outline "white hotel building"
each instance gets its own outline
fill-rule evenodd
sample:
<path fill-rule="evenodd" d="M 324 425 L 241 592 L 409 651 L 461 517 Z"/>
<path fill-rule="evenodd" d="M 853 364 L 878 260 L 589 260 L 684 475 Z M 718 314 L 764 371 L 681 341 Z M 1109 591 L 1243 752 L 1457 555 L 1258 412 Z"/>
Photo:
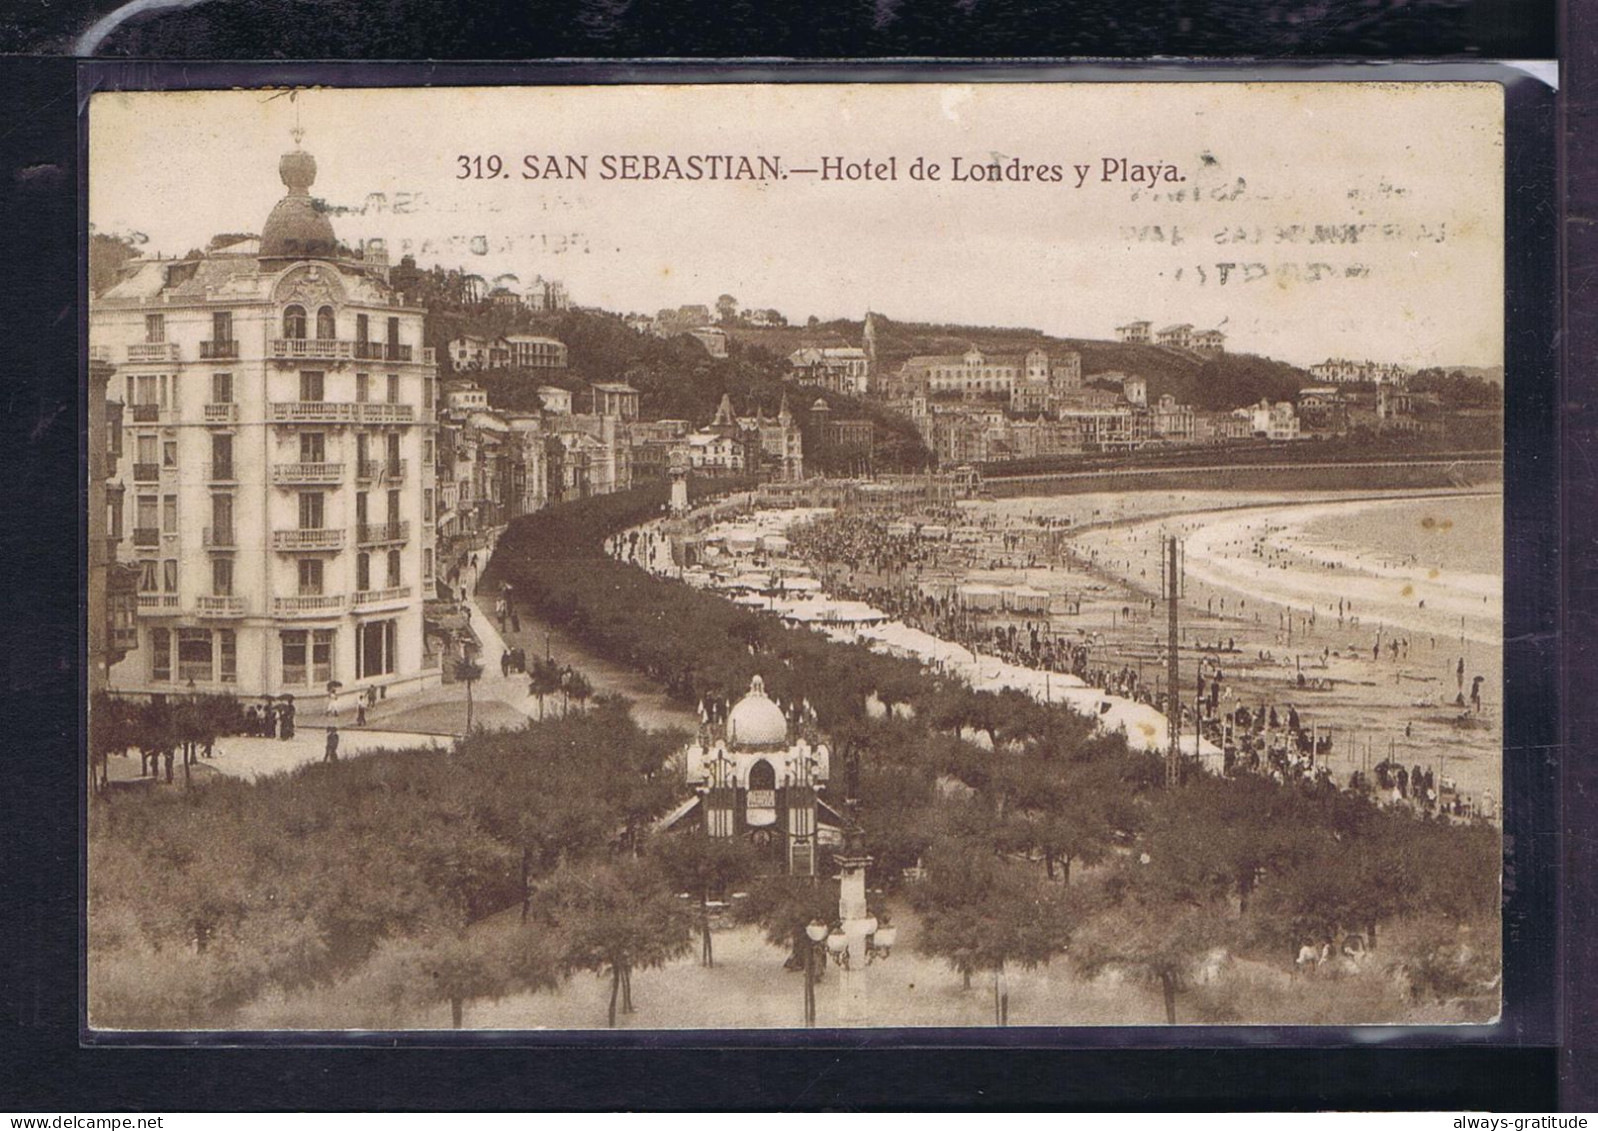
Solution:
<path fill-rule="evenodd" d="M 403 303 L 387 282 L 387 262 L 344 249 L 308 193 L 317 169 L 311 155 L 297 148 L 280 159 L 279 174 L 289 191 L 269 215 L 260 236 L 184 260 L 138 261 L 90 306 L 90 355 L 116 365 L 110 395 L 126 397 L 123 475 L 120 557 L 141 567 L 137 649 L 110 670 L 109 685 L 119 691 L 320 695 L 332 679 L 350 690 L 378 687 L 384 695 L 438 682 L 439 670 L 428 665 L 422 608 L 433 591 L 435 364 L 423 341 L 423 310 Z"/>

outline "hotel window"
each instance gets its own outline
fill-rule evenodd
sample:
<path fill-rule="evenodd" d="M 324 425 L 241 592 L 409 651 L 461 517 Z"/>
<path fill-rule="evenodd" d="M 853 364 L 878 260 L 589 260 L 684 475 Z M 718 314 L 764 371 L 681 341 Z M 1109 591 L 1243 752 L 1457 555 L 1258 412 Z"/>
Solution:
<path fill-rule="evenodd" d="M 394 588 L 401 585 L 401 553 L 397 550 L 389 550 L 387 557 L 387 587 Z"/>
<path fill-rule="evenodd" d="M 319 403 L 325 400 L 325 389 L 324 374 L 320 371 L 300 371 L 300 402 Z"/>
<path fill-rule="evenodd" d="M 282 679 L 284 684 L 297 686 L 305 684 L 307 680 L 307 632 L 302 630 L 291 630 L 280 633 L 280 642 L 282 666 Z"/>
<path fill-rule="evenodd" d="M 223 343 L 232 341 L 232 313 L 227 311 L 215 311 L 212 316 L 212 342 Z"/>
<path fill-rule="evenodd" d="M 396 317 L 391 317 L 387 319 L 387 342 L 390 348 L 397 352 L 397 348 L 400 343 L 400 320 Z"/>
<path fill-rule="evenodd" d="M 162 466 L 167 469 L 173 469 L 177 467 L 177 442 L 173 440 L 165 440 L 162 445 Z"/>
<path fill-rule="evenodd" d="M 151 344 L 162 343 L 166 341 L 164 318 L 164 314 L 158 313 L 154 313 L 145 315 L 145 342 Z"/>
<path fill-rule="evenodd" d="M 323 529 L 325 515 L 324 496 L 321 492 L 301 492 L 298 497 L 298 506 L 299 528 L 304 530 Z"/>
<path fill-rule="evenodd" d="M 369 341 L 369 315 L 362 313 L 356 315 L 356 341 L 363 343 Z"/>
<path fill-rule="evenodd" d="M 336 338 L 336 326 L 334 312 L 332 306 L 323 306 L 318 309 L 316 320 L 316 336 L 318 340 L 331 340 Z"/>
<path fill-rule="evenodd" d="M 130 393 L 134 405 L 155 405 L 159 403 L 158 383 L 155 374 L 141 374 L 134 378 L 130 377 L 130 383 L 135 383 Z"/>
<path fill-rule="evenodd" d="M 177 532 L 177 495 L 164 495 L 162 501 L 162 529 L 164 533 L 172 534 Z"/>
<path fill-rule="evenodd" d="M 432 522 L 434 517 L 434 489 L 430 488 L 425 488 L 423 492 L 423 522 Z"/>
<path fill-rule="evenodd" d="M 311 641 L 312 681 L 318 685 L 324 684 L 332 679 L 335 630 L 322 629 L 313 631 Z"/>
<path fill-rule="evenodd" d="M 433 549 L 423 549 L 423 581 L 428 582 L 433 580 Z"/>
<path fill-rule="evenodd" d="M 210 682 L 214 675 L 211 632 L 207 629 L 181 628 L 177 630 L 178 640 L 178 677 L 180 681 Z"/>
<path fill-rule="evenodd" d="M 362 552 L 357 555 L 356 564 L 357 571 L 356 588 L 358 592 L 364 592 L 371 589 L 370 578 L 370 553 Z"/>
<path fill-rule="evenodd" d="M 232 479 L 233 435 L 224 431 L 211 434 L 211 445 L 212 475 L 214 479 Z"/>
<path fill-rule="evenodd" d="M 231 629 L 219 629 L 215 634 L 218 646 L 219 673 L 218 677 L 221 682 L 237 683 L 237 651 L 236 632 Z"/>
<path fill-rule="evenodd" d="M 162 571 L 163 593 L 174 594 L 178 592 L 178 584 L 179 576 L 177 559 L 165 559 L 162 563 Z"/>
<path fill-rule="evenodd" d="M 386 469 L 389 475 L 397 477 L 400 471 L 401 459 L 401 438 L 398 432 L 389 432 L 386 437 Z"/>
<path fill-rule="evenodd" d="M 387 494 L 387 502 L 386 521 L 392 527 L 397 526 L 400 521 L 400 512 L 401 492 L 397 490 L 389 490 Z"/>
<path fill-rule="evenodd" d="M 356 373 L 356 399 L 358 403 L 367 403 L 370 398 L 370 373 Z"/>
<path fill-rule="evenodd" d="M 165 628 L 151 628 L 150 633 L 151 679 L 155 681 L 171 681 L 171 641 L 170 630 Z"/>
<path fill-rule="evenodd" d="M 391 619 L 359 625 L 356 634 L 356 677 L 362 678 L 391 674 L 396 670 L 395 650 L 396 636 L 396 621 Z"/>
<path fill-rule="evenodd" d="M 211 495 L 212 511 L 212 545 L 227 546 L 232 545 L 233 520 L 233 496 L 219 493 Z"/>
<path fill-rule="evenodd" d="M 325 434 L 318 432 L 300 433 L 300 462 L 307 464 L 319 464 L 326 462 Z"/>
<path fill-rule="evenodd" d="M 233 558 L 225 556 L 217 556 L 212 558 L 212 595 L 220 597 L 233 596 Z"/>
<path fill-rule="evenodd" d="M 368 522 L 368 492 L 361 491 L 356 494 L 356 521 L 358 526 L 365 526 Z"/>
<path fill-rule="evenodd" d="M 308 558 L 298 561 L 298 595 L 303 596 L 319 596 L 323 595 L 324 564 L 321 559 Z"/>
<path fill-rule="evenodd" d="M 431 466 L 434 462 L 434 441 L 431 438 L 424 440 L 423 455 L 423 466 Z"/>
<path fill-rule="evenodd" d="M 136 521 L 135 526 L 137 530 L 155 530 L 158 522 L 158 497 L 153 495 L 138 495 L 136 505 Z"/>
<path fill-rule="evenodd" d="M 231 373 L 220 372 L 212 374 L 211 402 L 217 404 L 231 404 L 233 400 L 233 382 Z"/>
<path fill-rule="evenodd" d="M 397 374 L 390 373 L 386 375 L 386 401 L 390 404 L 397 404 L 399 401 L 399 378 Z"/>
<path fill-rule="evenodd" d="M 291 305 L 285 308 L 283 316 L 283 336 L 287 339 L 305 339 L 307 327 L 305 308 L 298 305 Z"/>
<path fill-rule="evenodd" d="M 144 559 L 139 561 L 140 575 L 139 592 L 144 593 L 153 593 L 158 592 L 158 562 L 153 559 Z"/>

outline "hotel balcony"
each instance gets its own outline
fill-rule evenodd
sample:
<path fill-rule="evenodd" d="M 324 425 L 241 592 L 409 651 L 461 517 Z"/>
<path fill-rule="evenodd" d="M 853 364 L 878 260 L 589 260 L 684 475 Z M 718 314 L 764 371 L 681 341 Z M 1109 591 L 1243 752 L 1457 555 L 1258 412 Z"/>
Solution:
<path fill-rule="evenodd" d="M 325 551 L 342 549 L 345 541 L 345 530 L 337 528 L 301 528 L 273 531 L 273 548 L 280 551 Z"/>
<path fill-rule="evenodd" d="M 230 527 L 223 528 L 207 527 L 203 533 L 203 546 L 212 549 L 231 549 L 237 547 L 236 533 L 234 529 Z"/>
<path fill-rule="evenodd" d="M 180 359 L 179 344 L 172 342 L 130 344 L 127 348 L 127 363 L 156 363 L 175 362 Z"/>
<path fill-rule="evenodd" d="M 212 403 L 204 405 L 204 423 L 209 424 L 232 424 L 237 422 L 238 414 L 238 405 L 231 403 Z"/>
<path fill-rule="evenodd" d="M 133 478 L 136 483 L 153 483 L 159 480 L 160 466 L 155 463 L 133 463 Z"/>
<path fill-rule="evenodd" d="M 216 341 L 201 341 L 200 346 L 200 359 L 205 360 L 214 360 L 237 359 L 239 355 L 238 340 L 218 340 Z"/>
<path fill-rule="evenodd" d="M 211 483 L 237 483 L 236 470 L 234 463 L 227 463 L 214 463 L 210 465 L 208 478 Z"/>
<path fill-rule="evenodd" d="M 281 617 L 307 617 L 324 616 L 341 612 L 344 607 L 345 598 L 343 594 L 328 594 L 326 595 L 305 595 L 289 597 L 274 597 L 272 605 L 273 615 Z"/>
<path fill-rule="evenodd" d="M 88 352 L 88 357 L 91 362 L 104 362 L 108 363 L 112 362 L 113 356 L 111 347 L 103 345 L 90 345 Z"/>
<path fill-rule="evenodd" d="M 131 419 L 133 423 L 156 423 L 160 420 L 161 412 L 161 406 L 157 404 L 135 404 L 130 407 Z"/>
<path fill-rule="evenodd" d="M 407 461 L 403 459 L 397 461 L 381 460 L 369 460 L 361 461 L 358 468 L 358 479 L 367 482 L 403 482 L 407 473 Z"/>
<path fill-rule="evenodd" d="M 360 419 L 359 409 L 363 406 L 348 402 L 275 402 L 270 405 L 271 421 L 275 424 L 354 424 Z"/>
<path fill-rule="evenodd" d="M 352 604 L 355 611 L 363 611 L 379 606 L 410 601 L 412 590 L 411 586 L 403 585 L 374 590 L 357 591 L 354 595 Z"/>
<path fill-rule="evenodd" d="M 357 529 L 357 544 L 364 546 L 369 546 L 395 542 L 403 542 L 409 538 L 409 521 L 398 521 L 373 524 L 360 524 Z"/>
<path fill-rule="evenodd" d="M 245 615 L 244 600 L 243 596 L 215 596 L 203 595 L 196 598 L 196 614 L 203 617 L 228 618 L 241 617 Z"/>
<path fill-rule="evenodd" d="M 173 593 L 139 593 L 138 598 L 138 611 L 142 614 L 172 615 L 179 610 L 179 602 L 178 595 Z"/>
<path fill-rule="evenodd" d="M 292 361 L 316 360 L 331 361 L 348 361 L 354 356 L 354 342 L 332 339 L 294 339 L 274 339 L 269 342 L 268 354 L 273 360 Z"/>
<path fill-rule="evenodd" d="M 344 465 L 340 463 L 317 462 L 315 463 L 282 463 L 273 465 L 273 483 L 280 486 L 293 486 L 327 484 L 335 485 L 342 481 Z"/>
<path fill-rule="evenodd" d="M 132 543 L 135 548 L 151 548 L 159 546 L 160 540 L 160 533 L 158 528 L 134 528 Z"/>
<path fill-rule="evenodd" d="M 360 360 L 409 362 L 413 360 L 413 346 L 375 341 L 357 341 L 352 344 L 355 359 Z"/>
<path fill-rule="evenodd" d="M 359 409 L 359 418 L 361 423 L 370 425 L 409 424 L 415 421 L 415 406 L 404 404 L 376 403 L 367 402 L 352 406 Z"/>

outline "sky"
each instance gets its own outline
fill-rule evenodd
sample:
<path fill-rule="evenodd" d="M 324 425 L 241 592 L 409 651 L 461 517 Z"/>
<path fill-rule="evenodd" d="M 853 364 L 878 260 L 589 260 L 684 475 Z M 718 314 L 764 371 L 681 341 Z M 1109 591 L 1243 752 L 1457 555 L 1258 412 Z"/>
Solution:
<path fill-rule="evenodd" d="M 1132 319 L 1223 328 L 1231 349 L 1307 364 L 1336 355 L 1425 366 L 1502 364 L 1502 96 L 1495 84 L 1051 84 L 1011 83 L 492 88 L 126 93 L 96 94 L 90 104 L 90 222 L 97 231 L 137 235 L 148 254 L 178 255 L 222 232 L 257 232 L 284 189 L 276 169 L 297 125 L 319 168 L 312 194 L 326 201 L 343 242 L 382 239 L 391 253 L 525 285 L 537 275 L 563 280 L 577 304 L 644 313 L 732 294 L 745 306 L 777 309 L 795 322 L 880 312 L 893 319 L 1029 327 L 1060 336 L 1105 338 Z M 767 181 L 601 180 L 604 155 L 631 155 L 775 157 L 787 176 Z M 827 180 L 808 172 L 829 158 L 874 165 L 892 158 L 897 179 Z M 953 180 L 955 158 L 964 167 L 1018 162 L 1059 180 Z M 526 179 L 526 157 L 587 156 L 587 179 Z M 911 178 L 915 158 L 938 166 L 938 180 Z"/>

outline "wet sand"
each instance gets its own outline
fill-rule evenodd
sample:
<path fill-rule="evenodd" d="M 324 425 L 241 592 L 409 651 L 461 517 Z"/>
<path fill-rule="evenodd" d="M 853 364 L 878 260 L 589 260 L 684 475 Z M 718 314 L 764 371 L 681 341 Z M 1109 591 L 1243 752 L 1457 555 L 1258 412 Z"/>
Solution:
<path fill-rule="evenodd" d="M 1059 594 L 1055 607 L 1080 601 L 1080 613 L 1051 615 L 1051 631 L 1102 638 L 1109 662 L 1139 667 L 1157 680 L 1157 650 L 1165 632 L 1165 609 L 1148 603 L 1159 595 L 1159 538 L 1170 533 L 1185 538 L 1187 586 L 1182 614 L 1182 680 L 1187 684 L 1199 656 L 1233 643 L 1237 651 L 1216 651 L 1235 696 L 1250 706 L 1296 704 L 1305 723 L 1334 735 L 1332 766 L 1340 780 L 1389 756 L 1438 770 L 1474 798 L 1501 797 L 1501 571 L 1480 568 L 1501 559 L 1500 498 L 1478 492 L 1262 495 L 1220 492 L 1148 492 L 1101 496 L 1035 497 L 966 505 L 969 520 L 1002 528 L 1070 519 L 1060 559 L 1035 566 L 964 571 L 974 580 L 1029 584 Z M 1483 711 L 1465 718 L 1452 701 L 1482 675 Z M 1327 690 L 1300 689 L 1296 677 L 1300 671 Z M 1456 675 L 1460 659 L 1466 661 L 1462 688 Z"/>

